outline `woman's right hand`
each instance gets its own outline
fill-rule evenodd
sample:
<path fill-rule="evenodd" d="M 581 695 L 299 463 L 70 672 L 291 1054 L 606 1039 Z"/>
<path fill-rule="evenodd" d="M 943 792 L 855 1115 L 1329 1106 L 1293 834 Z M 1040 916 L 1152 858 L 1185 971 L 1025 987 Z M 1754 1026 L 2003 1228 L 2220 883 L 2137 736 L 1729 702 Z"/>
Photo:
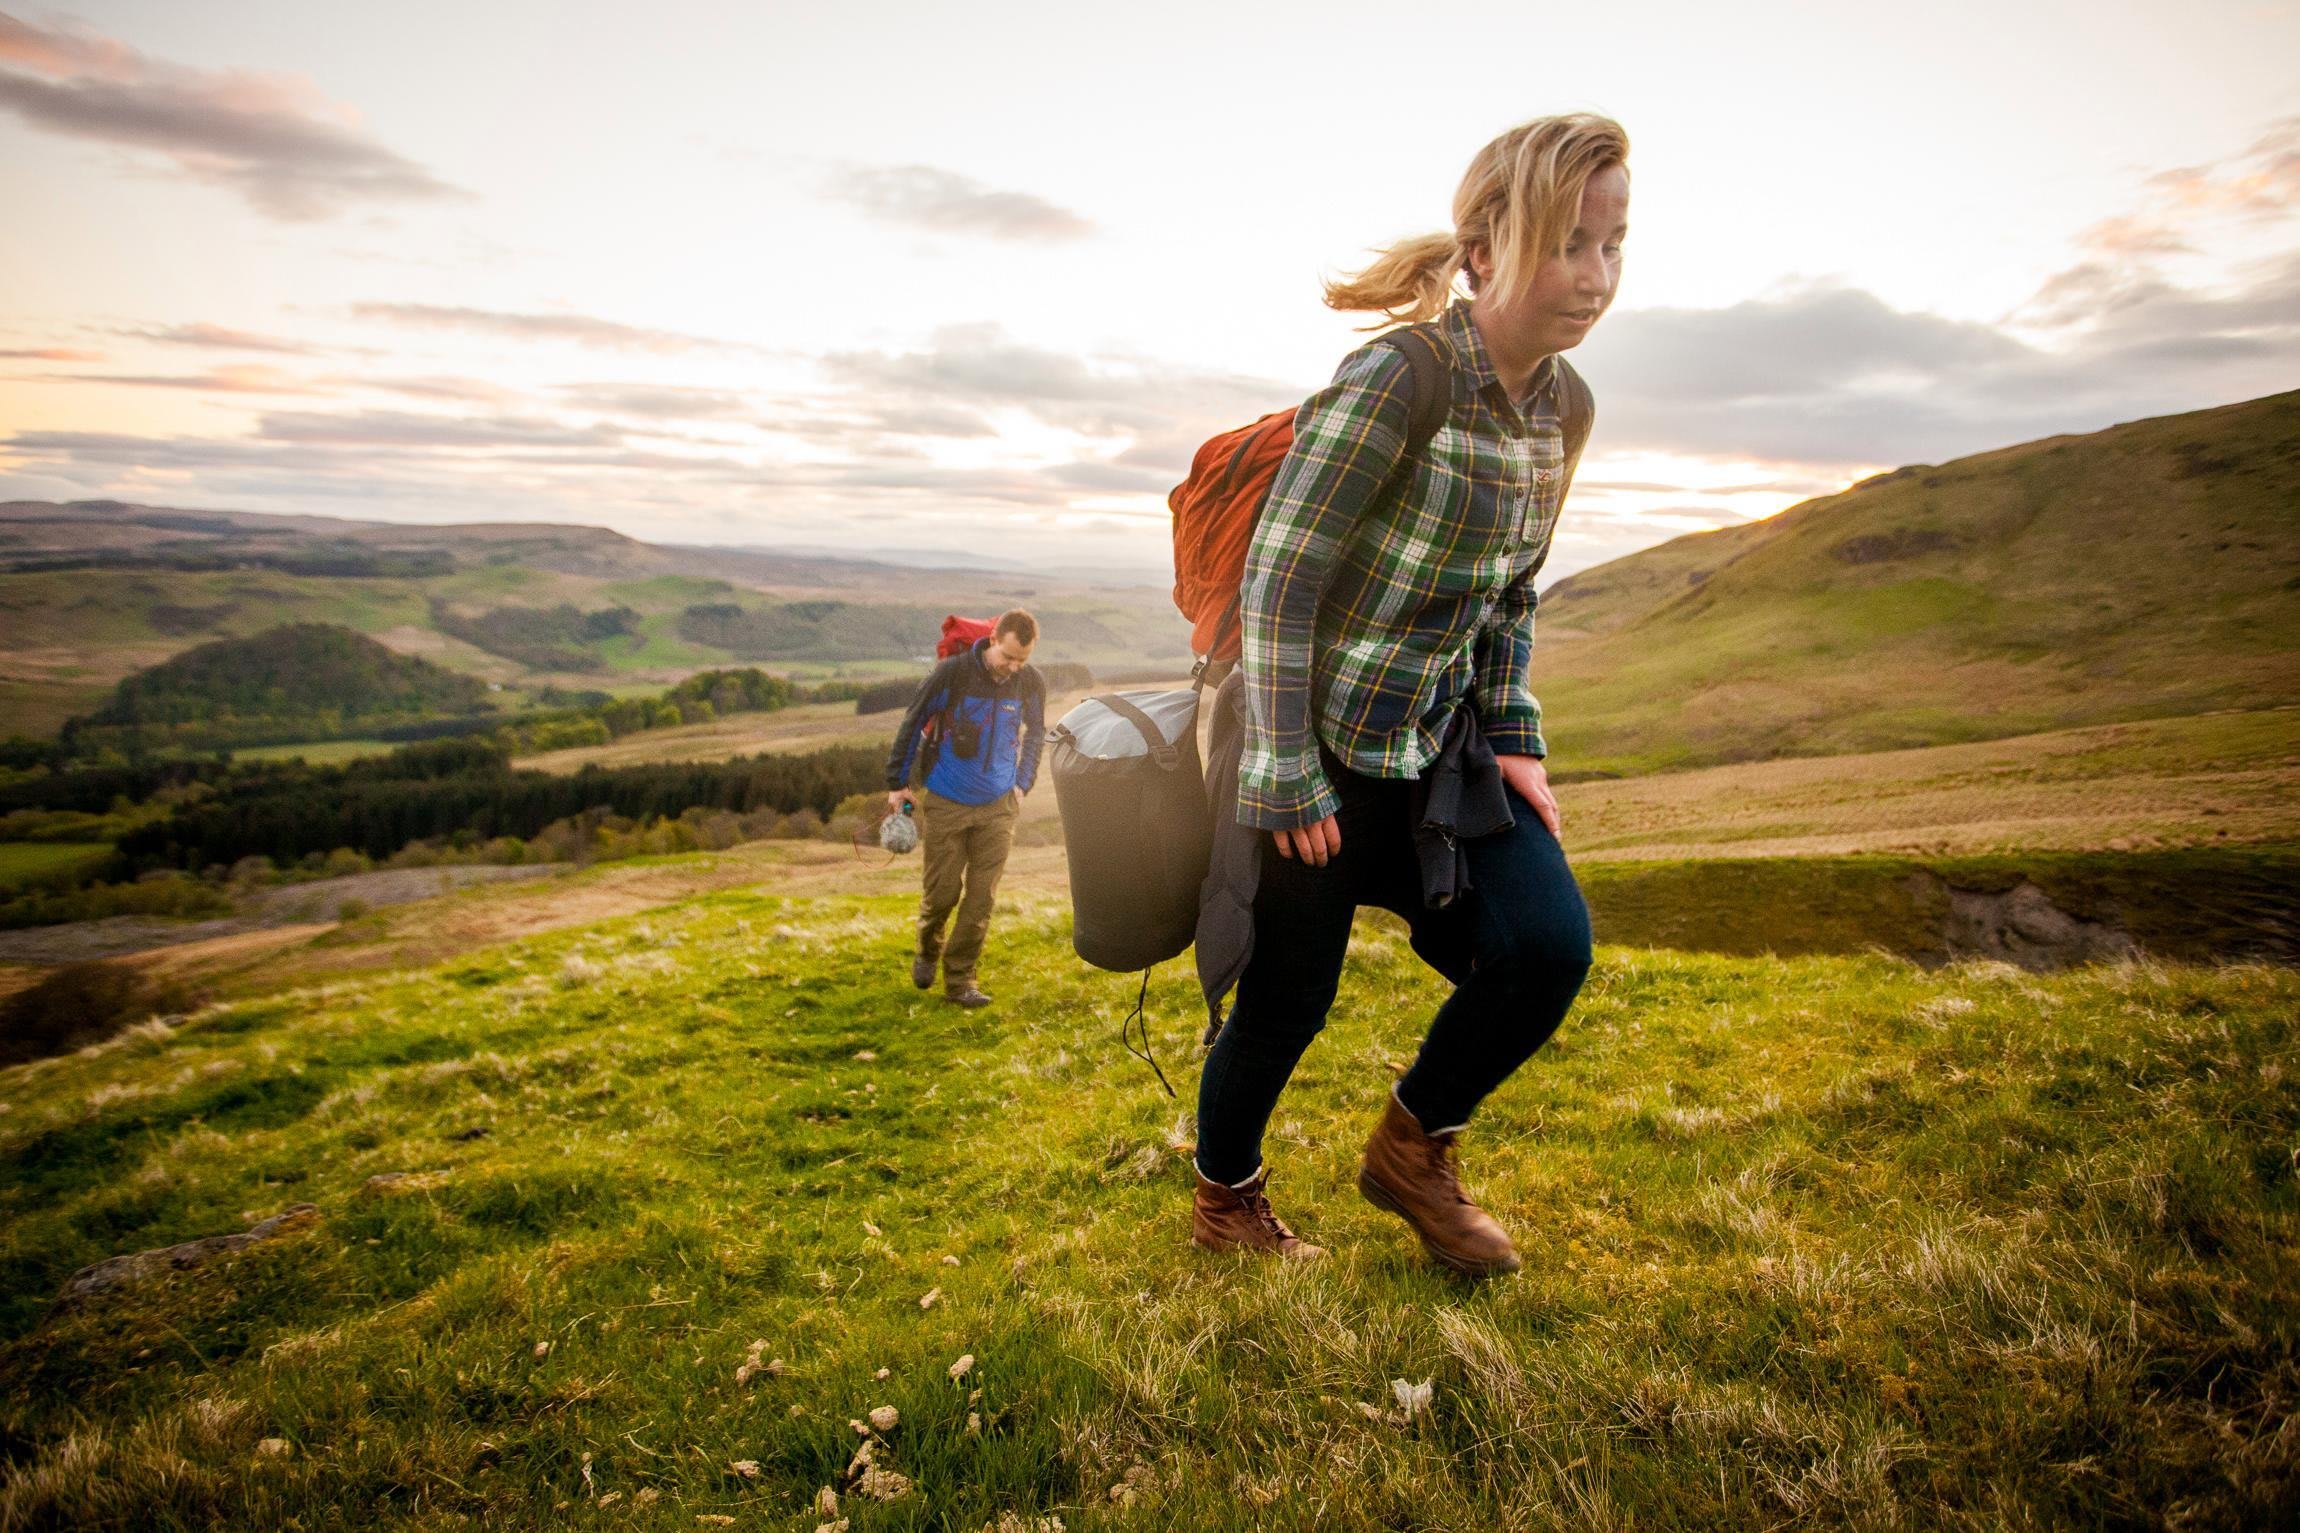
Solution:
<path fill-rule="evenodd" d="M 1342 843 L 1337 816 L 1329 816 L 1313 825 L 1272 831 L 1280 854 L 1290 858 L 1298 858 L 1309 865 L 1324 867 L 1333 856 L 1339 855 Z"/>

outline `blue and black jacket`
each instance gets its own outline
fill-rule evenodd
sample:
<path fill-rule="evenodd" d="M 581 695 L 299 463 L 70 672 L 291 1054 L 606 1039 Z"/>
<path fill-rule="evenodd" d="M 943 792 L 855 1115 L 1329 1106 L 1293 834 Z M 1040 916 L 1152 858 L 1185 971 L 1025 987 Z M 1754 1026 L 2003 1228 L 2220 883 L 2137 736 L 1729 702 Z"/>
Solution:
<path fill-rule="evenodd" d="M 907 787 L 928 724 L 934 724 L 937 733 L 924 786 L 939 797 L 968 805 L 989 804 L 1017 787 L 1026 795 L 1034 786 L 1045 739 L 1043 678 L 1027 663 L 1002 683 L 993 679 L 981 656 L 991 641 L 985 639 L 935 666 L 900 724 L 887 764 L 887 787 L 895 792 Z"/>

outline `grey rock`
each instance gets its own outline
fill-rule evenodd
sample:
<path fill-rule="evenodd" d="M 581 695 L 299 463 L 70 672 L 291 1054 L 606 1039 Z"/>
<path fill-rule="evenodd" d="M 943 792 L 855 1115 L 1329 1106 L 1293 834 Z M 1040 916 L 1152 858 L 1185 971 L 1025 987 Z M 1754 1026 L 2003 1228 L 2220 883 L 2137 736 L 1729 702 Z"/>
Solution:
<path fill-rule="evenodd" d="M 116 1256 L 85 1267 L 68 1279 L 55 1302 L 56 1311 L 68 1310 L 97 1297 L 202 1265 L 215 1257 L 281 1238 L 316 1224 L 321 1214 L 316 1205 L 301 1202 L 240 1232 L 205 1237 L 167 1247 Z"/>

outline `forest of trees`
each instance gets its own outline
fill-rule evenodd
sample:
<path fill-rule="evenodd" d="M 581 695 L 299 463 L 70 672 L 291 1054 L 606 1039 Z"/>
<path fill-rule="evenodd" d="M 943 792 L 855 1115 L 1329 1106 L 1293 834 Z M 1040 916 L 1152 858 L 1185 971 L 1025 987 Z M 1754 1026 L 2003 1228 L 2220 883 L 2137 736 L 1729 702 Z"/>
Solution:
<path fill-rule="evenodd" d="M 678 619 L 678 635 L 689 642 L 721 649 L 740 658 L 764 660 L 853 660 L 906 658 L 921 651 L 920 637 L 936 633 L 943 614 L 931 608 L 855 603 L 825 598 L 753 608 L 726 601 L 687 606 Z M 922 647 L 931 649 L 931 638 Z"/>
<path fill-rule="evenodd" d="M 885 753 L 877 747 L 834 747 L 806 754 L 764 755 L 717 763 L 674 763 L 610 769 L 590 767 L 569 776 L 514 768 L 493 742 L 469 739 L 428 742 L 375 758 L 324 768 L 288 761 L 242 767 L 211 783 L 209 792 L 121 838 L 119 851 L 134 867 L 200 869 L 255 856 L 283 866 L 343 847 L 370 858 L 386 858 L 412 842 L 445 837 L 473 840 L 532 836 L 554 823 L 592 811 L 642 822 L 702 809 L 738 813 L 807 811 L 826 819 L 843 799 L 881 785 Z"/>
<path fill-rule="evenodd" d="M 334 737 L 409 721 L 485 711 L 489 696 L 484 682 L 398 652 L 345 627 L 323 624 L 291 624 L 248 637 L 205 643 L 121 681 L 102 708 L 66 723 L 61 738 L 67 754 L 87 754 L 109 747 L 133 750 L 168 746 L 207 749 Z"/>
<path fill-rule="evenodd" d="M 598 668 L 598 657 L 581 646 L 611 638 L 638 633 L 641 614 L 625 605 L 585 612 L 566 602 L 550 608 L 499 606 L 470 617 L 457 614 L 446 602 L 434 597 L 430 605 L 432 623 L 440 632 L 537 670 L 583 672 Z"/>

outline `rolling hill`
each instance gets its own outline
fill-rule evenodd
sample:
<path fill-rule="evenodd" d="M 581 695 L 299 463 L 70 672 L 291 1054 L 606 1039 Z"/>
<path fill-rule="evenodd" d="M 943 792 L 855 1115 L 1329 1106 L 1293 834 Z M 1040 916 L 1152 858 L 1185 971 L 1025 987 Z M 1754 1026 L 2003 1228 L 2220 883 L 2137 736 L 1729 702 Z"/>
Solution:
<path fill-rule="evenodd" d="M 653 690 L 700 669 L 765 662 L 811 679 L 911 672 L 947 611 L 983 614 L 1029 604 L 1045 622 L 1044 659 L 1109 668 L 1187 658 L 1187 635 L 1162 587 L 1051 581 L 1009 570 L 917 567 L 825 556 L 649 544 L 602 528 L 534 525 L 409 526 L 311 517 L 163 509 L 104 501 L 0 503 L 0 735 L 47 732 L 98 705 L 114 683 L 205 640 L 247 637 L 287 623 L 343 624 L 397 650 L 517 692 L 549 686 Z"/>
<path fill-rule="evenodd" d="M 1759 522 L 1688 536 L 1559 581 L 1542 594 L 1534 673 L 1558 770 L 1619 773 L 1775 757 L 1890 749 L 2300 701 L 2300 391 L 1887 473 Z"/>
<path fill-rule="evenodd" d="M 327 624 L 291 624 L 243 639 L 213 640 L 121 681 L 101 708 L 71 722 L 70 733 L 90 742 L 125 734 L 197 746 L 249 743 L 282 735 L 298 738 L 481 711 L 490 703 L 485 683 L 389 648 L 349 629 Z"/>

